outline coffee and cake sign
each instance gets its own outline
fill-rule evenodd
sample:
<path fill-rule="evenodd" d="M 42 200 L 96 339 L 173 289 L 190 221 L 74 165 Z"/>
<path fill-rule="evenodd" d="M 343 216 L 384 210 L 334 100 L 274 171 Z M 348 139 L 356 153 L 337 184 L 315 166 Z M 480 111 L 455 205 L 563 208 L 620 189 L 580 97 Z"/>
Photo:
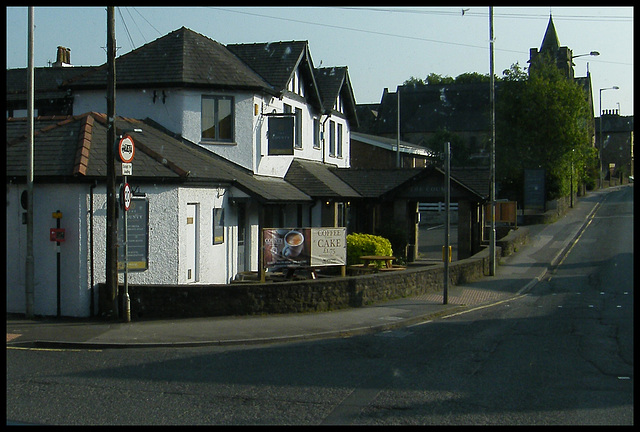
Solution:
<path fill-rule="evenodd" d="M 313 266 L 346 265 L 346 228 L 268 228 L 263 230 L 264 268 L 276 267 L 292 265 Z"/>

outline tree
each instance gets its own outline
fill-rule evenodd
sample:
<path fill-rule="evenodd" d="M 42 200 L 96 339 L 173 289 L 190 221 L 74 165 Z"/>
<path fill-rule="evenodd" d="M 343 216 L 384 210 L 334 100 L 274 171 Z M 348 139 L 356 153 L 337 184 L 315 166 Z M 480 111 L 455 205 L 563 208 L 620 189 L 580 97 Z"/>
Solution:
<path fill-rule="evenodd" d="M 566 78 L 551 61 L 541 61 L 538 67 L 527 77 L 516 64 L 506 72 L 496 95 L 496 175 L 503 196 L 522 201 L 524 169 L 541 168 L 545 169 L 545 185 L 548 201 L 570 194 L 573 168 L 573 180 L 586 181 L 588 167 L 592 164 L 594 153 L 589 139 L 588 118 L 588 106 L 584 91 L 573 80 Z"/>

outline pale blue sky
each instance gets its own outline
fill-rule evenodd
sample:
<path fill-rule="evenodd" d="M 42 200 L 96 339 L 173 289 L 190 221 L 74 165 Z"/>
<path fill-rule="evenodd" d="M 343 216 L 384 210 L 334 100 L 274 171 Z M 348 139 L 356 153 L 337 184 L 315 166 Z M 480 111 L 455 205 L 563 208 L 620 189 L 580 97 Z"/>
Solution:
<path fill-rule="evenodd" d="M 410 76 L 424 78 L 431 73 L 453 77 L 466 72 L 489 73 L 489 7 L 412 7 L 394 8 L 385 6 L 357 7 L 213 7 L 116 7 L 116 42 L 119 56 L 184 26 L 223 44 L 299 40 L 308 40 L 314 66 L 348 66 L 357 103 L 378 103 L 385 87 L 392 91 Z M 497 76 L 516 62 L 526 68 L 530 48 L 539 48 L 551 13 L 561 45 L 573 50 L 574 56 L 595 51 L 601 52 L 599 57 L 584 56 L 574 60 L 576 76 L 585 76 L 588 67 L 592 77 L 595 112 L 599 107 L 599 89 L 617 86 L 621 89 L 602 91 L 602 109 L 620 109 L 621 115 L 633 115 L 633 7 L 551 7 L 494 7 L 495 69 Z M 71 62 L 75 65 L 99 65 L 106 62 L 106 7 L 35 7 L 35 67 L 43 67 L 56 60 L 56 47 L 60 45 L 71 49 Z M 7 7 L 7 68 L 27 67 L 27 7 Z"/>

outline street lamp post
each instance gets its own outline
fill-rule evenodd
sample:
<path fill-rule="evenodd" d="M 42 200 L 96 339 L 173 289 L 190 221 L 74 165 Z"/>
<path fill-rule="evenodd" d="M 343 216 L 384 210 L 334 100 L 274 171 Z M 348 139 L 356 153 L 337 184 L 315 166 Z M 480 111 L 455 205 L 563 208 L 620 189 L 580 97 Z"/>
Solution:
<path fill-rule="evenodd" d="M 613 87 L 603 88 L 599 89 L 599 181 L 600 183 L 599 187 L 602 188 L 603 186 L 603 175 L 602 154 L 603 143 L 602 126 L 602 92 L 606 90 L 617 90 L 620 88 L 617 86 L 611 86 Z"/>
<path fill-rule="evenodd" d="M 585 56 L 598 56 L 601 54 L 597 51 L 591 51 L 590 53 L 583 54 L 572 56 L 571 55 L 572 59 Z"/>

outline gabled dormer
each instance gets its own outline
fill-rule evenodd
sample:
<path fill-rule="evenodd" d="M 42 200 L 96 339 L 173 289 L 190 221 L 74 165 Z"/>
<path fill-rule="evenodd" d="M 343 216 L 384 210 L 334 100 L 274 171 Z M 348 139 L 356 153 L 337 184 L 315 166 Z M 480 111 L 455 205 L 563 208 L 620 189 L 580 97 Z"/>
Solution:
<path fill-rule="evenodd" d="M 315 75 L 316 81 L 320 90 L 320 95 L 323 102 L 323 109 L 326 114 L 341 116 L 348 120 L 351 128 L 355 128 L 359 125 L 356 113 L 356 104 L 353 89 L 350 80 L 347 67 L 328 67 L 315 69 Z"/>
<path fill-rule="evenodd" d="M 279 93 L 280 99 L 285 95 L 302 100 L 320 111 L 322 105 L 320 96 L 315 80 L 313 70 L 313 63 L 310 55 L 307 41 L 288 41 L 284 42 L 255 43 L 251 44 L 230 44 L 226 47 L 266 81 Z"/>

